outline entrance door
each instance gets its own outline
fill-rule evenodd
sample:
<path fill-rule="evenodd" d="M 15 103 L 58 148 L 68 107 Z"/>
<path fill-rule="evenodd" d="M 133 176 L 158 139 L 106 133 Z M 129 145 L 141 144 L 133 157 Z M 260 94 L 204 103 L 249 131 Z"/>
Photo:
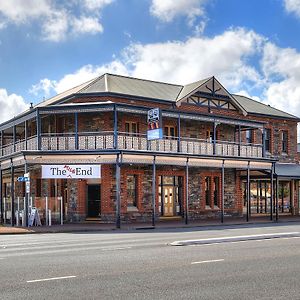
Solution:
<path fill-rule="evenodd" d="M 88 185 L 88 190 L 87 192 L 88 196 L 87 203 L 88 208 L 88 212 L 87 216 L 90 217 L 99 217 L 100 213 L 100 202 L 101 188 L 100 184 L 96 184 L 98 185 Z"/>
<path fill-rule="evenodd" d="M 172 186 L 165 186 L 163 187 L 164 203 L 164 216 L 174 216 L 174 187 Z"/>

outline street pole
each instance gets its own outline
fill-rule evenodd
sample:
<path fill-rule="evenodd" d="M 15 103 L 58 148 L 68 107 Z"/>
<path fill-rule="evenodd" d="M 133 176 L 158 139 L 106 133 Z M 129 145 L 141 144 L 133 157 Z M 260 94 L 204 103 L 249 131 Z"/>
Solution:
<path fill-rule="evenodd" d="M 156 159 L 155 155 L 153 159 L 153 163 L 152 182 L 152 226 L 155 227 L 156 215 Z"/>

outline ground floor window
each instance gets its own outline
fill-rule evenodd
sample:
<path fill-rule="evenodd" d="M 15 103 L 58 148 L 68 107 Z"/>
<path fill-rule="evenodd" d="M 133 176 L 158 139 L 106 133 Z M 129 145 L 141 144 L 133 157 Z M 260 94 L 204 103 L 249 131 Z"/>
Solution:
<path fill-rule="evenodd" d="M 278 191 L 279 198 L 278 201 L 278 208 L 279 212 L 286 213 L 287 213 L 291 212 L 291 182 L 287 182 L 281 181 L 279 182 Z"/>
<path fill-rule="evenodd" d="M 271 207 L 271 186 L 270 181 L 266 180 L 251 180 L 250 185 L 250 214 L 269 214 Z M 290 213 L 292 205 L 291 204 L 291 181 L 279 181 L 278 188 L 278 213 Z M 247 204 L 247 186 L 246 182 L 243 182 L 243 190 L 244 206 L 244 210 L 246 210 Z M 274 198 L 273 213 L 276 213 L 275 200 L 276 191 L 274 188 Z"/>
<path fill-rule="evenodd" d="M 212 208 L 210 209 L 218 208 L 220 205 L 220 176 L 218 175 L 208 175 L 210 176 L 205 176 L 204 181 L 205 181 L 204 186 L 205 200 L 205 204 L 206 208 Z"/>
<path fill-rule="evenodd" d="M 127 175 L 127 207 L 132 207 L 137 208 L 137 175 Z"/>
<path fill-rule="evenodd" d="M 170 217 L 183 214 L 183 176 L 159 176 L 159 212 L 161 216 Z"/>

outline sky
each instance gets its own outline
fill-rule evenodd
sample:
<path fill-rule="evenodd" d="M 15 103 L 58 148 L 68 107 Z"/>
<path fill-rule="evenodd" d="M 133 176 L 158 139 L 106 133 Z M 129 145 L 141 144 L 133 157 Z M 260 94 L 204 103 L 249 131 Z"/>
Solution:
<path fill-rule="evenodd" d="M 214 76 L 231 92 L 248 96 L 300 117 L 300 0 L 67 0 L 0 0 L 0 123 L 29 108 L 31 102 L 35 104 L 67 89 L 101 75 L 106 72 L 172 83 L 183 84 Z"/>

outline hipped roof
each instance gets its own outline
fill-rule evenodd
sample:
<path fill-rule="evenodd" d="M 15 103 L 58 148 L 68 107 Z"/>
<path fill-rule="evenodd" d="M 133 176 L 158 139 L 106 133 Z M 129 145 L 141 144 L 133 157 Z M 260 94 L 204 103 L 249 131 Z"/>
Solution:
<path fill-rule="evenodd" d="M 108 93 L 122 95 L 173 102 L 177 105 L 179 105 L 187 99 L 191 95 L 199 91 L 209 93 L 213 83 L 218 93 L 218 95 L 227 96 L 233 105 L 245 115 L 249 113 L 252 114 L 258 114 L 271 116 L 298 120 L 298 117 L 272 107 L 244 96 L 231 94 L 227 91 L 215 77 L 211 77 L 185 85 L 180 85 L 161 82 L 142 79 L 106 73 L 101 76 L 84 83 L 78 86 L 68 90 L 34 106 L 37 107 L 42 107 L 60 104 L 72 96 L 88 94 L 99 94 Z"/>

